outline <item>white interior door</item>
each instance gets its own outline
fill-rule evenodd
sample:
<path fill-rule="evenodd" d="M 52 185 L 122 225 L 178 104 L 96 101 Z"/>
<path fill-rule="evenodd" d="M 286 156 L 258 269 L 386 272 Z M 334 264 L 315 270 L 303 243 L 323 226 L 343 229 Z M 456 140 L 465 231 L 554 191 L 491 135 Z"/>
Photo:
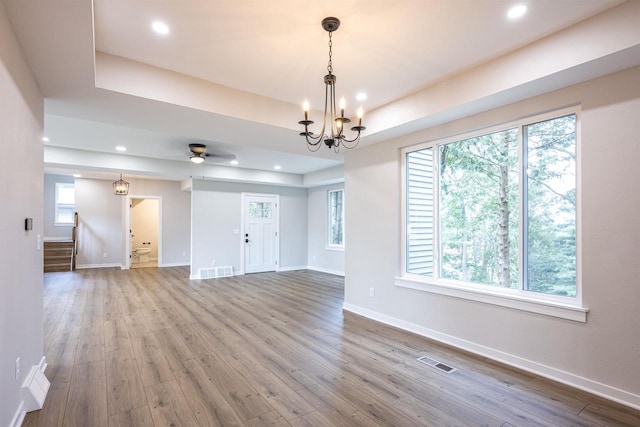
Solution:
<path fill-rule="evenodd" d="M 245 273 L 252 273 L 272 271 L 277 270 L 278 258 L 278 196 L 245 194 L 243 198 L 244 233 L 244 267 Z"/>

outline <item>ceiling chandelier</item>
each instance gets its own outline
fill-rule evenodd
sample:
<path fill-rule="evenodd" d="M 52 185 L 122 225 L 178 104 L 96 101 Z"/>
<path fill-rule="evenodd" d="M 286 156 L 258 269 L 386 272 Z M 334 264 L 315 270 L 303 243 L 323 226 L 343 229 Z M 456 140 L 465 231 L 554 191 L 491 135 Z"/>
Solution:
<path fill-rule="evenodd" d="M 129 186 L 128 182 L 122 179 L 122 174 L 120 174 L 120 179 L 114 182 L 113 181 L 112 188 L 113 186 L 114 195 L 122 195 L 120 196 L 128 195 Z"/>
<path fill-rule="evenodd" d="M 336 107 L 335 88 L 336 77 L 333 73 L 332 60 L 332 33 L 338 29 L 340 24 L 340 19 L 333 17 L 328 17 L 322 20 L 322 26 L 329 34 L 329 58 L 327 68 L 328 74 L 324 76 L 325 90 L 325 97 L 324 114 L 320 133 L 316 135 L 309 130 L 309 125 L 315 123 L 309 119 L 309 103 L 305 100 L 303 105 L 304 115 L 304 120 L 297 122 L 304 126 L 304 131 L 299 134 L 305 137 L 308 149 L 314 152 L 318 150 L 323 141 L 328 148 L 333 148 L 335 152 L 338 152 L 341 146 L 350 149 L 355 148 L 359 143 L 361 131 L 366 129 L 362 124 L 362 119 L 363 111 L 361 106 L 357 111 L 358 121 L 358 125 L 351 128 L 356 134 L 352 139 L 348 139 L 344 133 L 344 126 L 352 121 L 344 116 L 345 104 L 344 96 L 340 101 L 339 106 L 339 111 Z"/>

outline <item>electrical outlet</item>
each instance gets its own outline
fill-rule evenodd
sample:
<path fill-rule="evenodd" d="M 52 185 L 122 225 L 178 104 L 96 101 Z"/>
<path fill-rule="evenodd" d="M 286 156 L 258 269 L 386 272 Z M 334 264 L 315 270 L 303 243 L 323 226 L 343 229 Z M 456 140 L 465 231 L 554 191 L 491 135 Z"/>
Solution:
<path fill-rule="evenodd" d="M 15 363 L 15 380 L 16 382 L 19 380 L 21 367 L 20 361 L 20 357 L 17 357 Z"/>
<path fill-rule="evenodd" d="M 371 287 L 369 290 L 369 297 L 374 298 L 375 296 L 375 288 Z"/>
<path fill-rule="evenodd" d="M 107 253 L 103 253 L 103 258 L 107 258 L 108 254 Z"/>
<path fill-rule="evenodd" d="M 216 263 L 215 259 L 212 259 L 211 264 L 213 266 L 217 265 L 216 264 Z"/>
<path fill-rule="evenodd" d="M 183 251 L 182 254 L 183 257 L 186 257 L 186 251 Z"/>

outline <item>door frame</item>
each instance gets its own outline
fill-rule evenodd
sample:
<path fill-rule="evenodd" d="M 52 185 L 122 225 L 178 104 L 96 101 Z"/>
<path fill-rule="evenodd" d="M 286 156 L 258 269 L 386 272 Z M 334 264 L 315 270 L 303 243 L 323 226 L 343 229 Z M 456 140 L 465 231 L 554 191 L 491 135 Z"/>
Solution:
<path fill-rule="evenodd" d="M 153 199 L 158 200 L 158 258 L 157 263 L 160 268 L 162 265 L 162 215 L 162 196 L 136 195 L 127 195 L 125 202 L 125 217 L 123 233 L 124 239 L 124 255 L 125 261 L 123 264 L 123 269 L 130 269 L 132 262 L 131 234 L 132 220 L 131 216 L 132 206 L 132 199 Z"/>
<path fill-rule="evenodd" d="M 280 207 L 279 194 L 263 193 L 255 193 L 241 192 L 241 217 L 240 242 L 240 262 L 241 270 L 238 275 L 245 275 L 245 251 L 246 247 L 245 242 L 245 224 L 246 220 L 245 215 L 245 200 L 250 197 L 266 197 L 275 199 L 274 219 L 276 236 L 275 237 L 275 252 L 276 272 L 280 271 L 280 254 L 279 250 L 280 246 L 280 233 L 279 229 Z"/>

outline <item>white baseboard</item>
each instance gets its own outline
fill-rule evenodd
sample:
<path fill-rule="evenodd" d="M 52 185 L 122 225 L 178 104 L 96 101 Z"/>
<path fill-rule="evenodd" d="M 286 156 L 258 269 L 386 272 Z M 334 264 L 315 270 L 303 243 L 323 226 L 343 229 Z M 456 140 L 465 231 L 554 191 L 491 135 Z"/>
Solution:
<path fill-rule="evenodd" d="M 370 319 L 402 329 L 454 347 L 462 349 L 535 374 L 580 389 L 636 409 L 640 409 L 640 396 L 605 384 L 526 359 L 436 331 L 422 326 L 389 316 L 353 304 L 343 303 L 343 309 Z"/>
<path fill-rule="evenodd" d="M 277 271 L 281 272 L 284 271 L 291 271 L 304 270 L 309 268 L 306 266 L 288 266 L 286 267 L 279 267 Z"/>
<path fill-rule="evenodd" d="M 107 264 L 82 264 L 76 265 L 76 269 L 84 269 L 103 268 L 110 268 L 117 267 L 122 268 L 123 266 L 119 263 L 109 263 Z"/>
<path fill-rule="evenodd" d="M 26 412 L 23 407 L 24 407 L 24 401 L 21 401 L 9 425 L 9 427 L 21 427 L 22 424 L 26 415 Z"/>
<path fill-rule="evenodd" d="M 24 397 L 20 402 L 16 411 L 10 423 L 9 422 L 9 427 L 21 427 L 27 412 L 25 406 L 25 402 Z M 37 366 L 37 370 L 38 368 L 43 374 L 47 366 L 46 357 L 47 356 L 43 356 Z"/>
<path fill-rule="evenodd" d="M 336 275 L 344 277 L 345 276 L 345 272 L 343 271 L 333 270 L 320 267 L 310 266 L 305 267 L 310 270 Z"/>
<path fill-rule="evenodd" d="M 70 234 L 69 237 L 62 237 L 58 236 L 54 237 L 43 237 L 43 242 L 71 242 L 72 240 Z"/>
<path fill-rule="evenodd" d="M 175 263 L 162 263 L 164 264 L 157 266 L 160 267 L 174 267 L 189 266 L 192 264 L 189 262 L 177 262 Z"/>
<path fill-rule="evenodd" d="M 189 280 L 200 280 L 201 278 L 199 274 L 191 274 L 189 278 Z"/>
<path fill-rule="evenodd" d="M 48 364 L 46 361 L 46 356 L 42 356 L 42 357 L 38 365 L 38 369 L 39 369 L 43 372 L 45 372 L 45 370 L 48 365 Z"/>

